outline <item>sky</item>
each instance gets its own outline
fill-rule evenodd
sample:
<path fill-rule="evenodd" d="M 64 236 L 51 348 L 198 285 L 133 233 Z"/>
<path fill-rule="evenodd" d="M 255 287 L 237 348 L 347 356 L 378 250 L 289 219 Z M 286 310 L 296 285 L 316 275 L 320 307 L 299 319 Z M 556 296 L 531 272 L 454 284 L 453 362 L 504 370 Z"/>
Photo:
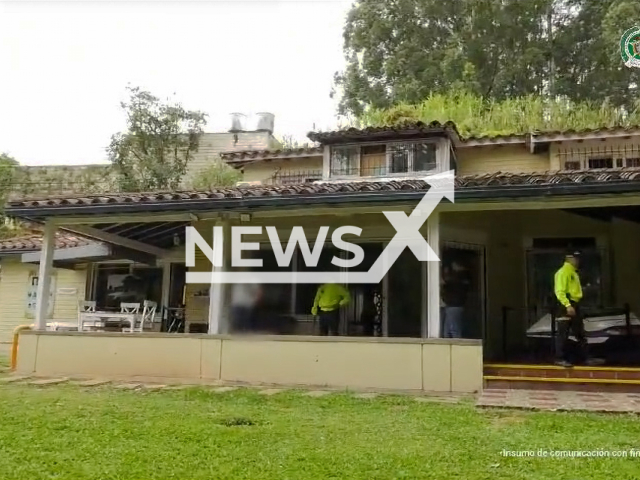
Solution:
<path fill-rule="evenodd" d="M 126 85 L 140 86 L 161 98 L 173 98 L 189 109 L 200 110 L 209 114 L 207 132 L 228 131 L 231 113 L 272 112 L 275 116 L 275 136 L 290 135 L 305 142 L 309 130 L 335 128 L 337 101 L 330 98 L 334 72 L 344 68 L 342 29 L 352 0 L 175 0 L 171 1 L 87 0 L 0 1 L 0 152 L 8 153 L 24 165 L 69 165 L 100 163 L 107 161 L 105 149 L 112 134 L 125 129 L 125 117 L 119 103 L 126 98 Z"/>

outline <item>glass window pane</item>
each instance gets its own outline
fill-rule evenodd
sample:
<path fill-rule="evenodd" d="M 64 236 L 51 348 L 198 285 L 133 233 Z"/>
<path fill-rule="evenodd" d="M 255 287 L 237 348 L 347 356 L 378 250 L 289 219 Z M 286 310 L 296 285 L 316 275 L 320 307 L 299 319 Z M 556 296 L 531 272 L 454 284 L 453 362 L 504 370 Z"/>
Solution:
<path fill-rule="evenodd" d="M 161 304 L 162 288 L 162 268 L 135 268 L 130 270 L 129 266 L 100 265 L 98 269 L 95 293 L 97 308 L 119 309 L 122 302 L 137 302 L 142 303 L 145 299 Z"/>
<path fill-rule="evenodd" d="M 333 147 L 331 150 L 331 171 L 332 175 L 356 175 L 358 174 L 356 162 L 358 150 L 357 147 Z"/>
<path fill-rule="evenodd" d="M 428 171 L 436 169 L 437 165 L 436 160 L 436 145 L 432 143 L 427 143 L 423 144 L 419 144 L 415 145 L 413 170 L 416 172 L 423 171 Z"/>

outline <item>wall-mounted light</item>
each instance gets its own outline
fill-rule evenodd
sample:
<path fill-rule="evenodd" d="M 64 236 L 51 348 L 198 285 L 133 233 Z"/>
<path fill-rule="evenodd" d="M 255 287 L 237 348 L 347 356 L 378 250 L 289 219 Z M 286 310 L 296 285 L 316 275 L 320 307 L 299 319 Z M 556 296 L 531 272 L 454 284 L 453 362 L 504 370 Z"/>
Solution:
<path fill-rule="evenodd" d="M 173 245 L 175 246 L 179 246 L 181 242 L 180 236 L 176 233 L 175 233 L 173 237 Z"/>

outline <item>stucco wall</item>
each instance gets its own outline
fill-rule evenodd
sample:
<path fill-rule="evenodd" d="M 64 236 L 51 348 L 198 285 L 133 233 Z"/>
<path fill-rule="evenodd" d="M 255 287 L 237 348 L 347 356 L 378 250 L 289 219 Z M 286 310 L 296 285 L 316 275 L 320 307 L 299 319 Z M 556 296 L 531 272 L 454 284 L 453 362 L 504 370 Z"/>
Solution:
<path fill-rule="evenodd" d="M 315 157 L 303 157 L 295 159 L 289 159 L 266 161 L 248 164 L 242 168 L 244 181 L 260 181 L 265 183 L 271 180 L 276 174 L 285 175 L 293 175 L 299 173 L 322 173 L 322 168 L 323 156 Z"/>
<path fill-rule="evenodd" d="M 68 332 L 25 332 L 20 338 L 17 371 L 22 374 L 42 376 L 66 376 L 134 379 L 138 377 L 192 381 L 218 380 L 239 383 L 367 389 L 473 393 L 482 389 L 482 348 L 479 341 L 448 340 L 376 339 L 337 337 L 288 337 L 266 336 L 247 337 L 163 334 L 78 333 Z"/>
<path fill-rule="evenodd" d="M 18 259 L 3 258 L 1 264 L 0 293 L 0 342 L 11 342 L 13 329 L 18 325 L 34 323 L 34 318 L 27 318 L 26 311 L 29 276 L 38 274 L 38 265 L 20 263 Z M 85 297 L 86 280 L 87 270 L 54 269 L 54 273 L 56 280 L 54 301 L 53 320 L 77 320 L 78 300 Z"/>
<path fill-rule="evenodd" d="M 199 148 L 188 165 L 187 172 L 182 182 L 188 187 L 192 179 L 200 172 L 212 164 L 222 152 L 253 150 L 264 150 L 273 147 L 275 141 L 274 137 L 267 132 L 242 132 L 237 134 L 237 141 L 233 133 L 223 132 L 225 133 L 204 133 L 200 140 Z"/>
<path fill-rule="evenodd" d="M 548 171 L 550 166 L 548 153 L 538 154 L 532 154 L 526 149 L 524 145 L 509 145 L 505 146 L 489 146 L 460 148 L 456 151 L 458 170 L 458 175 L 471 175 L 500 172 L 522 173 L 533 172 L 541 172 Z"/>

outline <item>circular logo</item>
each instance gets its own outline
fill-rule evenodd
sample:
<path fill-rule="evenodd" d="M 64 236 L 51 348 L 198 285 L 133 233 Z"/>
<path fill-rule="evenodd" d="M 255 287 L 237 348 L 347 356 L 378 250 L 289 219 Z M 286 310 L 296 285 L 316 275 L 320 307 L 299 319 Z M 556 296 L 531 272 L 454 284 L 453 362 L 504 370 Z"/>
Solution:
<path fill-rule="evenodd" d="M 640 26 L 635 26 L 625 32 L 621 38 L 620 46 L 621 48 L 621 55 L 624 62 L 627 67 L 631 67 L 640 68 Z"/>

